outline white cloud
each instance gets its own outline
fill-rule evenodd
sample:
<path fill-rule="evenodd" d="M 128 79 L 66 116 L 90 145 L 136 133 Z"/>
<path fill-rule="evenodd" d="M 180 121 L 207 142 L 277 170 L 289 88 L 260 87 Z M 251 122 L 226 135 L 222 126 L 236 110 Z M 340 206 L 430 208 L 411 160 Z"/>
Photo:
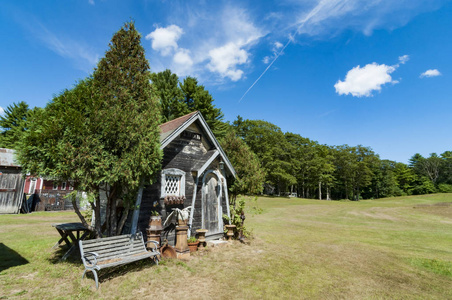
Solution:
<path fill-rule="evenodd" d="M 399 56 L 399 62 L 400 64 L 404 64 L 410 59 L 409 55 L 402 55 L 404 56 Z"/>
<path fill-rule="evenodd" d="M 244 71 L 252 56 L 250 49 L 265 35 L 261 29 L 257 27 L 251 19 L 247 10 L 237 7 L 226 5 L 214 13 L 199 7 L 195 10 L 187 7 L 177 13 L 184 15 L 183 19 L 179 14 L 171 17 L 178 25 L 173 24 L 162 28 L 158 28 L 146 36 L 147 40 L 152 40 L 152 49 L 160 55 L 150 55 L 150 62 L 154 71 L 160 71 L 168 68 L 180 76 L 190 75 L 198 77 L 200 81 L 207 80 L 216 83 L 221 83 L 227 80 L 236 81 L 241 79 L 245 73 Z"/>
<path fill-rule="evenodd" d="M 233 81 L 237 81 L 241 78 L 243 74 L 242 70 L 237 69 L 237 66 L 246 63 L 248 59 L 248 54 L 245 50 L 240 48 L 237 44 L 229 43 L 227 45 L 213 49 L 209 51 L 210 62 L 208 65 L 209 70 L 219 73 L 223 77 L 229 77 Z"/>
<path fill-rule="evenodd" d="M 160 27 L 156 29 L 145 37 L 148 40 L 152 40 L 151 45 L 153 49 L 160 52 L 162 56 L 167 56 L 171 54 L 173 50 L 178 50 L 178 44 L 177 42 L 181 36 L 184 32 L 179 26 L 175 25 L 171 25 L 167 27 Z"/>
<path fill-rule="evenodd" d="M 392 79 L 390 74 L 396 70 L 397 66 L 390 66 L 383 64 L 371 63 L 373 64 L 368 64 L 361 68 L 359 65 L 348 71 L 344 81 L 339 80 L 334 86 L 338 95 L 345 95 L 350 94 L 356 97 L 371 97 L 373 91 L 380 91 L 383 84 L 391 83 L 395 84 L 399 82 Z"/>
<path fill-rule="evenodd" d="M 88 0 L 88 3 L 91 5 L 95 5 L 95 1 L 93 0 Z"/>
<path fill-rule="evenodd" d="M 1 116 L 4 112 L 3 106 L 2 108 L 0 105 L 0 114 Z"/>
<path fill-rule="evenodd" d="M 281 43 L 277 41 L 277 42 L 274 43 L 274 47 L 275 49 L 279 49 L 283 47 L 284 45 Z"/>
<path fill-rule="evenodd" d="M 192 68 L 194 64 L 190 51 L 187 49 L 179 48 L 175 54 L 173 58 L 173 62 L 171 70 L 180 76 L 183 76 L 190 75 Z"/>
<path fill-rule="evenodd" d="M 434 77 L 442 75 L 437 69 L 430 69 L 424 72 L 420 75 L 420 78 L 429 77 Z"/>
<path fill-rule="evenodd" d="M 186 49 L 180 48 L 176 53 L 173 58 L 174 63 L 181 65 L 193 66 L 193 61 L 191 57 L 190 56 L 190 51 Z"/>
<path fill-rule="evenodd" d="M 222 22 L 222 27 L 225 37 L 228 42 L 214 48 L 208 51 L 208 56 L 209 62 L 207 66 L 210 71 L 215 72 L 223 78 L 228 78 L 233 81 L 237 81 L 241 79 L 244 73 L 244 71 L 239 67 L 249 62 L 250 52 L 247 50 L 258 41 L 263 35 L 262 31 L 255 26 L 249 19 L 249 17 L 246 11 L 242 9 L 227 7 L 223 13 Z"/>

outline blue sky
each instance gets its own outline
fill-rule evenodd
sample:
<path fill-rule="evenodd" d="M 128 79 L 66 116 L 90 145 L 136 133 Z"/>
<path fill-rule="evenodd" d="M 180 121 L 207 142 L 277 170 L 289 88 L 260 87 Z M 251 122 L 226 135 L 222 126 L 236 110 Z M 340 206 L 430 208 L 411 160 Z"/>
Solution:
<path fill-rule="evenodd" d="M 120 1 L 98 0 L 58 1 L 13 1 L 0 1 L 0 28 L 1 36 L 0 59 L 0 112 L 14 102 L 25 101 L 31 106 L 44 107 L 52 97 L 90 74 L 107 49 L 112 35 L 126 22 L 133 18 L 143 37 L 142 42 L 152 70 L 156 72 L 169 68 L 180 76 L 195 76 L 213 95 L 216 106 L 223 110 L 226 120 L 233 121 L 238 115 L 250 119 L 262 119 L 276 124 L 284 131 L 290 131 L 328 145 L 369 145 L 381 158 L 405 162 L 417 151 L 425 156 L 451 150 L 452 106 L 452 1 L 430 0 L 291 0 L 269 1 Z"/>

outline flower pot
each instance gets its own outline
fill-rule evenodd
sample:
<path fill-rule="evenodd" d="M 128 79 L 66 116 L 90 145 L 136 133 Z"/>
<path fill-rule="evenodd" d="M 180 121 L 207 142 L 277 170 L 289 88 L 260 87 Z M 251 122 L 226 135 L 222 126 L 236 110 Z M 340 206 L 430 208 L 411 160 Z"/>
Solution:
<path fill-rule="evenodd" d="M 157 228 L 155 229 L 162 227 L 162 217 L 160 216 L 151 216 L 149 222 L 149 227 L 152 228 Z"/>
<path fill-rule="evenodd" d="M 198 247 L 199 241 L 192 243 L 188 243 L 188 246 L 190 250 L 190 253 L 193 252 L 197 251 Z"/>

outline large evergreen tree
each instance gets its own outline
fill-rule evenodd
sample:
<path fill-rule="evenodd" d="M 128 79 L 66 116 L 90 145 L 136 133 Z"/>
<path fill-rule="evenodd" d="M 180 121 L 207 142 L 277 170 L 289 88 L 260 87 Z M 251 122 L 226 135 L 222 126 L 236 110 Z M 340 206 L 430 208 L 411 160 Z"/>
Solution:
<path fill-rule="evenodd" d="M 257 157 L 246 144 L 243 140 L 237 137 L 234 130 L 231 128 L 226 135 L 220 142 L 223 149 L 237 173 L 237 177 L 233 180 L 230 188 L 232 205 L 234 205 L 238 194 L 247 195 L 256 195 L 262 193 L 263 187 L 265 180 L 265 173 Z"/>
<path fill-rule="evenodd" d="M 63 180 L 73 179 L 77 189 L 92 193 L 96 197 L 92 206 L 95 213 L 97 235 L 102 235 L 100 220 L 100 191 L 104 186 L 107 199 L 107 209 L 104 235 L 115 235 L 120 233 L 129 210 L 133 205 L 136 192 L 145 179 L 149 182 L 153 180 L 160 167 L 161 154 L 159 136 L 160 111 L 157 98 L 153 92 L 150 82 L 149 64 L 145 57 L 140 35 L 135 28 L 134 23 L 126 23 L 113 37 L 105 56 L 100 61 L 92 77 L 78 83 L 73 89 L 65 91 L 49 103 L 42 115 L 33 119 L 31 130 L 27 131 L 23 144 L 19 152 L 19 160 L 25 169 L 37 174 L 50 176 Z M 89 226 L 79 212 L 78 214 L 85 226 Z"/>
<path fill-rule="evenodd" d="M 24 131 L 26 130 L 26 123 L 30 110 L 27 104 L 23 101 L 8 106 L 4 112 L 4 116 L 0 116 L 0 148 L 5 148 L 16 149 Z"/>
<path fill-rule="evenodd" d="M 155 89 L 160 101 L 161 110 L 162 118 L 162 122 L 166 122 L 174 119 L 188 113 L 188 110 L 183 100 L 184 99 L 182 91 L 179 86 L 179 81 L 178 76 L 167 69 L 165 71 L 151 74 L 152 83 Z"/>
<path fill-rule="evenodd" d="M 251 149 L 258 157 L 267 175 L 265 180 L 270 187 L 276 188 L 276 193 L 285 192 L 289 186 L 296 184 L 296 179 L 292 172 L 295 159 L 289 156 L 291 145 L 286 141 L 285 137 L 280 128 L 273 124 L 262 120 L 243 120 L 239 115 L 237 120 L 233 123 L 239 137 L 241 137 Z"/>
<path fill-rule="evenodd" d="M 204 118 L 216 137 L 220 139 L 226 134 L 227 124 L 223 122 L 224 116 L 220 108 L 216 108 L 213 104 L 214 100 L 211 94 L 203 86 L 199 84 L 196 78 L 188 76 L 181 82 L 178 81 L 178 76 L 169 70 L 161 72 L 151 74 L 153 88 L 155 88 L 160 101 L 162 113 L 163 122 L 169 121 L 194 111 L 200 111 Z"/>

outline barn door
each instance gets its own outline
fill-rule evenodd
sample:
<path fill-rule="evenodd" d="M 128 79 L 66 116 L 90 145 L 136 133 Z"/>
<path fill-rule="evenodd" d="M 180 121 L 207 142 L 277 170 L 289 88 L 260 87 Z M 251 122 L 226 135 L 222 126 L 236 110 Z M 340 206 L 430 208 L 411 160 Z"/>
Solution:
<path fill-rule="evenodd" d="M 203 186 L 204 185 L 202 209 L 203 207 L 203 227 L 208 230 L 208 235 L 222 232 L 222 212 L 220 204 L 221 188 L 219 179 L 217 175 L 213 173 L 208 173 L 204 178 Z"/>

